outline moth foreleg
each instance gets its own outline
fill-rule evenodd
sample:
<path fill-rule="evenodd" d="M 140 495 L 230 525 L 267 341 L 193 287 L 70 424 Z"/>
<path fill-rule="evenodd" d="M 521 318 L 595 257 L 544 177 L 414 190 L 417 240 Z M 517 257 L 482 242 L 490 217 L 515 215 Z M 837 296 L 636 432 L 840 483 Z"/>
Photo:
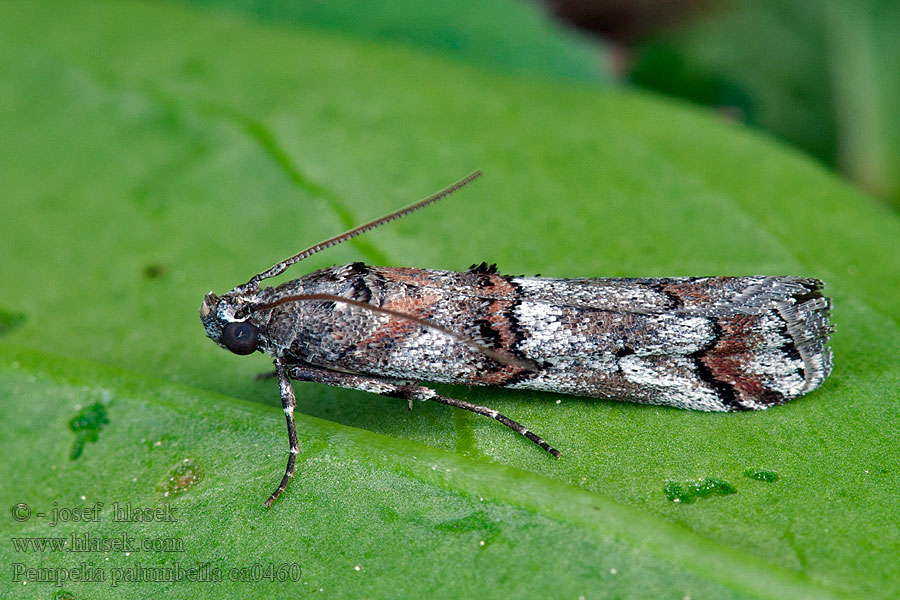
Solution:
<path fill-rule="evenodd" d="M 408 400 L 411 404 L 413 400 L 428 400 L 445 404 L 459 408 L 494 419 L 533 442 L 557 458 L 560 456 L 560 452 L 551 446 L 543 439 L 519 423 L 493 409 L 441 395 L 428 387 L 395 383 L 385 380 L 306 366 L 295 365 L 288 368 L 288 375 L 292 379 L 322 383 L 334 386 L 380 394 L 380 395 Z"/>
<path fill-rule="evenodd" d="M 286 420 L 290 445 L 288 461 L 284 475 L 280 484 L 265 502 L 267 509 L 285 489 L 290 479 L 294 474 L 294 466 L 297 454 L 299 450 L 294 420 L 294 410 L 296 406 L 296 399 L 287 373 L 281 362 L 276 358 L 275 363 L 275 375 L 278 380 L 282 404 Z"/>

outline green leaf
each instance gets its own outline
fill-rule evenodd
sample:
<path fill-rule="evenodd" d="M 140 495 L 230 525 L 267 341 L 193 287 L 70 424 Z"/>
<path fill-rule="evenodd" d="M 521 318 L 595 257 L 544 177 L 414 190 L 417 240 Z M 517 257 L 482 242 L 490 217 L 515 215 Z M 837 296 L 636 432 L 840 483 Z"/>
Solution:
<path fill-rule="evenodd" d="M 321 589 L 337 596 L 732 597 L 892 597 L 899 594 L 897 397 L 900 354 L 900 220 L 800 155 L 710 115 L 639 95 L 504 78 L 412 53 L 299 30 L 276 30 L 233 17 L 161 3 L 6 3 L 0 26 L 0 114 L 4 115 L 4 218 L 0 230 L 0 312 L 17 317 L 0 344 L 2 505 L 29 504 L 35 512 L 105 503 L 100 523 L 2 520 L 2 564 L 51 569 L 93 562 L 108 578 L 103 584 L 6 581 L 18 597 L 47 598 L 61 589 L 76 597 L 218 597 L 242 594 L 290 598 Z M 299 475 L 270 511 L 260 506 L 281 475 L 287 448 L 275 385 L 252 377 L 272 367 L 263 356 L 233 356 L 206 340 L 196 314 L 204 293 L 225 291 L 293 251 L 429 193 L 478 167 L 487 173 L 478 184 L 426 211 L 311 258 L 289 275 L 349 260 L 458 270 L 480 260 L 497 261 L 504 272 L 568 276 L 795 274 L 823 277 L 835 302 L 835 372 L 819 392 L 763 413 L 719 415 L 545 394 L 443 387 L 448 394 L 495 407 L 539 432 L 564 453 L 558 462 L 490 420 L 436 405 L 418 405 L 409 414 L 403 401 L 298 383 Z M 164 572 L 112 587 L 109 577 L 137 567 L 228 568 L 298 563 L 302 582 L 168 584 Z M 148 540 L 166 547 L 140 552 L 18 552 L 10 538 L 72 534 Z M 666 499 L 666 485 L 709 481 L 730 485 L 737 491 L 678 504 Z M 112 503 L 177 510 L 178 522 L 113 523 Z M 747 470 L 776 473 L 772 484 L 743 476 Z"/>
<path fill-rule="evenodd" d="M 826 598 L 832 596 L 802 576 L 722 546 L 653 515 L 545 477 L 298 415 L 302 481 L 269 510 L 262 508 L 260 492 L 277 479 L 282 465 L 268 450 L 284 440 L 269 424 L 278 413 L 265 407 L 108 368 L 3 345 L 0 378 L 4 413 L 16 413 L 16 425 L 6 419 L 0 431 L 19 445 L 3 469 L 18 475 L 16 490 L 3 490 L 4 505 L 28 504 L 31 518 L 4 523 L 4 559 L 14 567 L 13 589 L 45 598 L 54 585 L 47 575 L 27 574 L 29 568 L 55 575 L 89 560 L 101 581 L 60 581 L 76 597 L 151 597 L 165 590 L 166 597 L 235 597 L 237 593 L 265 597 L 290 597 L 317 590 L 346 597 L 420 595 L 451 588 L 453 596 L 482 597 L 534 594 L 543 597 L 588 595 L 601 588 L 617 596 L 742 597 L 757 595 Z M 67 413 L 93 397 L 109 404 L 111 424 L 78 463 L 53 450 Z M 73 551 L 34 551 L 29 539 L 65 537 Z M 177 581 L 179 569 L 225 577 L 226 581 Z M 193 477 L 176 497 L 171 479 L 184 473 L 188 463 Z M 122 550 L 90 551 L 104 540 L 120 540 Z M 78 523 L 68 520 L 67 509 L 95 510 Z M 145 509 L 157 510 L 151 522 L 134 520 Z M 290 579 L 292 565 L 300 566 L 300 580 Z M 542 572 L 551 575 L 536 582 L 526 576 Z M 237 577 L 250 576 L 250 581 L 228 581 L 236 568 Z M 258 568 L 263 581 L 252 580 Z"/>

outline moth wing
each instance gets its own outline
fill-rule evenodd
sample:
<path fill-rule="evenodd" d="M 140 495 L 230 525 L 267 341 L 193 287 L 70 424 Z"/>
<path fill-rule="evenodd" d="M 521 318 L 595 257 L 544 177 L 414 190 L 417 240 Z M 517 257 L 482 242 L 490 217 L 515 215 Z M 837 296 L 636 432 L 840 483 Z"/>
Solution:
<path fill-rule="evenodd" d="M 511 277 L 498 274 L 491 268 L 480 267 L 463 273 L 397 268 L 372 268 L 374 274 L 390 284 L 407 306 L 427 305 L 442 324 L 508 352 L 546 364 L 540 373 L 492 382 L 474 375 L 475 382 L 625 399 L 707 410 L 735 410 L 767 407 L 801 395 L 819 386 L 831 370 L 831 353 L 825 346 L 832 329 L 829 323 L 830 301 L 822 295 L 819 280 L 790 277 L 727 277 L 630 279 Z"/>

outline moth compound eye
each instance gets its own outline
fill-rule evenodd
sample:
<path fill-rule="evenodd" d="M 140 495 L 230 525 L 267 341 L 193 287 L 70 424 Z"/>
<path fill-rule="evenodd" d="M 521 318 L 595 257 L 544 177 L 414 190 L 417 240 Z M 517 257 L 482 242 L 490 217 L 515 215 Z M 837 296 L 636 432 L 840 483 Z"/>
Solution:
<path fill-rule="evenodd" d="M 232 352 L 239 355 L 247 355 L 253 353 L 258 347 L 259 329 L 254 325 L 248 322 L 230 322 L 222 329 L 222 341 L 227 348 Z"/>

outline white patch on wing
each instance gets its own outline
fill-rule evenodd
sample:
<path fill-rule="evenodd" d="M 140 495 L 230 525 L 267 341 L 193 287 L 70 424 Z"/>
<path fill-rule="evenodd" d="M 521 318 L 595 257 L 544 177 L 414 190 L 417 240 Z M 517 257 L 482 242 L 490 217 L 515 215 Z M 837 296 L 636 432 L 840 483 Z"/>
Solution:
<path fill-rule="evenodd" d="M 639 356 L 631 355 L 622 358 L 619 362 L 622 371 L 628 381 L 635 384 L 659 391 L 661 404 L 697 410 L 721 411 L 726 409 L 719 400 L 717 394 L 707 386 L 698 381 L 693 361 L 687 357 L 679 356 L 667 357 L 666 363 L 661 363 Z"/>
<path fill-rule="evenodd" d="M 803 392 L 805 380 L 800 371 L 804 366 L 803 360 L 792 358 L 782 351 L 778 349 L 754 353 L 752 358 L 744 367 L 744 372 L 750 375 L 760 376 L 767 388 L 777 391 L 787 398 L 796 397 Z"/>

